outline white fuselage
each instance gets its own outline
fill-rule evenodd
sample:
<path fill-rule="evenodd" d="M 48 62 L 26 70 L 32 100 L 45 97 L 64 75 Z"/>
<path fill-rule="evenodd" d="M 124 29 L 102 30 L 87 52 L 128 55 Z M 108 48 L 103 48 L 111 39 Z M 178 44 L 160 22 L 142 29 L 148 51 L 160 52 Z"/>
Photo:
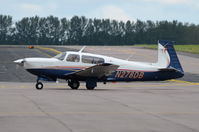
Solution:
<path fill-rule="evenodd" d="M 110 63 L 115 65 L 119 65 L 119 66 L 118 70 L 122 69 L 138 71 L 157 71 L 159 67 L 155 65 L 157 64 L 155 63 L 148 63 L 131 61 L 119 59 L 112 57 L 105 56 L 88 53 L 70 52 L 66 52 L 66 53 L 65 57 L 61 60 L 57 58 L 27 58 L 23 59 L 24 61 L 24 68 L 27 69 L 41 69 L 53 67 L 53 68 L 69 67 L 79 67 L 86 68 L 95 65 L 95 64 L 86 63 L 82 62 L 82 57 L 83 55 L 88 56 L 103 58 L 104 59 L 104 63 Z M 71 54 L 75 54 L 80 56 L 80 58 L 78 62 L 73 62 L 67 61 L 67 57 Z"/>

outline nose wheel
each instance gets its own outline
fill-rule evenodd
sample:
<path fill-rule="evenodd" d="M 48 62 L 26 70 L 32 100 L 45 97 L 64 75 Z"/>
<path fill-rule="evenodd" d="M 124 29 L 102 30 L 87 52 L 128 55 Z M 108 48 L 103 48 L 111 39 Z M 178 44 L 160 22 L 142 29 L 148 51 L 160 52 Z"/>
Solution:
<path fill-rule="evenodd" d="M 39 82 L 37 82 L 35 86 L 36 88 L 36 89 L 40 90 L 43 89 L 43 83 Z"/>

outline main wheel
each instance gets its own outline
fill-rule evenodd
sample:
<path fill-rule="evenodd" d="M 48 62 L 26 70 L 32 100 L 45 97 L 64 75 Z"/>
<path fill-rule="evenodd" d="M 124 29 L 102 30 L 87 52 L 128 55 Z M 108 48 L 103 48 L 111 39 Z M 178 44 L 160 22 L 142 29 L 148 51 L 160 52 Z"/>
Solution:
<path fill-rule="evenodd" d="M 70 88 L 73 89 L 78 89 L 80 85 L 79 81 L 75 80 L 68 80 L 68 86 L 72 87 Z"/>
<path fill-rule="evenodd" d="M 86 88 L 89 90 L 94 90 L 95 86 L 87 85 L 86 84 Z"/>
<path fill-rule="evenodd" d="M 41 82 L 37 82 L 35 86 L 36 88 L 36 89 L 40 90 L 43 89 L 43 84 Z"/>
<path fill-rule="evenodd" d="M 88 80 L 86 82 L 86 88 L 89 90 L 93 90 L 97 85 L 97 84 L 96 80 L 92 79 Z"/>

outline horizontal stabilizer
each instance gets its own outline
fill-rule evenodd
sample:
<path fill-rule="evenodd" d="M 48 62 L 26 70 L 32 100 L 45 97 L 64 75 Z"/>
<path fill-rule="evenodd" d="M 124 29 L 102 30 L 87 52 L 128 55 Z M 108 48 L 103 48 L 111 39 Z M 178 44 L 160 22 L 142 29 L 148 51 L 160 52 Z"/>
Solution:
<path fill-rule="evenodd" d="M 162 68 L 164 69 L 159 69 L 159 71 L 172 72 L 179 71 L 174 68 Z"/>

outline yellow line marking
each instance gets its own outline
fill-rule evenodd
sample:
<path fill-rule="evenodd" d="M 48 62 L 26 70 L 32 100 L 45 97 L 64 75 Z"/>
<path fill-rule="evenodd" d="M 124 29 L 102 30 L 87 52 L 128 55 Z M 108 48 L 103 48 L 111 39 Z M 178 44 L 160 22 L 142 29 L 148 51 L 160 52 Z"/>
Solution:
<path fill-rule="evenodd" d="M 161 84 L 147 85 L 148 84 L 144 85 L 139 85 L 139 84 L 135 86 L 136 85 L 126 85 L 118 86 L 118 85 L 114 87 L 131 87 L 129 88 L 138 87 L 159 87 L 172 86 L 185 86 L 185 85 L 185 84 L 180 83 L 182 84 Z M 191 84 L 186 84 L 186 85 L 189 85 Z"/>
<path fill-rule="evenodd" d="M 21 85 L 20 88 L 25 88 L 25 86 L 23 85 Z"/>
<path fill-rule="evenodd" d="M 44 47 L 40 46 L 36 46 L 35 48 L 46 50 L 51 51 L 57 54 L 61 53 L 61 52 L 55 49 L 51 48 Z"/>
<path fill-rule="evenodd" d="M 0 88 L 5 88 L 5 86 L 4 85 L 0 85 Z"/>
<path fill-rule="evenodd" d="M 37 49 L 37 51 L 51 58 L 52 56 L 46 53 L 42 52 L 41 51 Z"/>
<path fill-rule="evenodd" d="M 55 88 L 67 88 L 67 84 L 66 86 L 60 85 L 59 85 Z"/>
<path fill-rule="evenodd" d="M 178 80 L 172 79 L 174 80 L 168 80 L 171 82 L 183 83 L 193 85 L 199 85 L 199 83 L 192 82 L 186 81 Z"/>

